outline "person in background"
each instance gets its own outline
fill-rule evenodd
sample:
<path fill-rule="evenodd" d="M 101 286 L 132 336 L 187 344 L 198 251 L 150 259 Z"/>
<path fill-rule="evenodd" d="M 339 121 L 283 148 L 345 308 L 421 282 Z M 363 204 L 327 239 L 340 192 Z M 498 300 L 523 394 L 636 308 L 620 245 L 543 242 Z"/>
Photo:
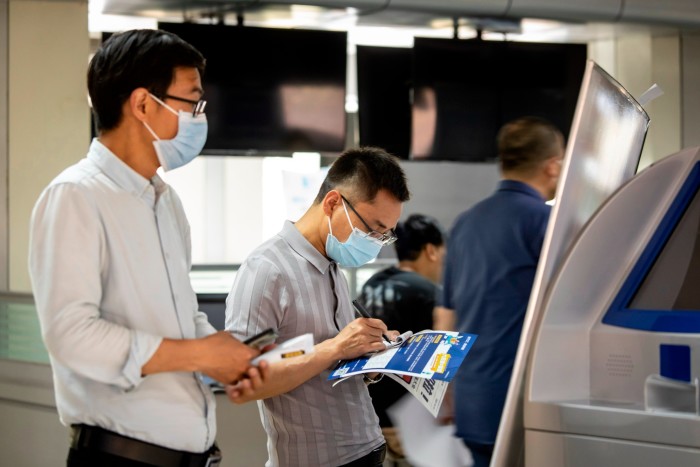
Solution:
<path fill-rule="evenodd" d="M 206 61 L 196 49 L 173 34 L 155 30 L 134 30 L 112 35 L 93 56 L 88 68 L 88 84 L 98 135 L 91 144 L 86 157 L 57 176 L 40 195 L 32 213 L 29 261 L 30 275 L 44 343 L 49 353 L 53 373 L 57 408 L 62 422 L 73 430 L 67 466 L 216 466 L 221 456 L 216 446 L 215 400 L 210 390 L 200 379 L 200 372 L 225 384 L 237 381 L 250 367 L 250 359 L 259 353 L 225 332 L 216 332 L 199 309 L 189 278 L 190 260 L 189 226 L 178 195 L 156 174 L 156 169 L 172 170 L 196 158 L 208 136 L 201 81 Z"/>
<path fill-rule="evenodd" d="M 268 466 L 328 466 L 377 467 L 382 465 L 385 453 L 385 443 L 365 385 L 373 381 L 373 376 L 351 378 L 333 387 L 327 379 L 333 366 L 341 359 L 351 359 L 369 352 L 385 349 L 382 333 L 390 339 L 398 335 L 395 331 L 388 332 L 384 323 L 376 318 L 355 318 L 347 282 L 339 267 L 358 267 L 374 259 L 382 247 L 397 239 L 393 230 L 400 217 L 403 203 L 409 199 L 405 176 L 396 158 L 377 148 L 348 149 L 333 162 L 313 204 L 296 223 L 286 222 L 281 232 L 254 250 L 240 267 L 227 300 L 226 328 L 238 336 L 251 336 L 267 328 L 278 330 L 280 342 L 307 333 L 313 333 L 315 352 L 271 364 L 264 382 L 252 374 L 251 378 L 226 389 L 230 399 L 237 403 L 258 399 L 264 428 L 268 436 Z"/>
<path fill-rule="evenodd" d="M 397 240 L 394 244 L 399 263 L 376 273 L 363 285 L 359 299 L 372 316 L 382 320 L 390 329 L 396 329 L 400 332 L 411 331 L 415 332 L 434 328 L 434 315 L 441 291 L 440 284 L 446 247 L 446 233 L 436 219 L 422 214 L 413 214 L 404 221 L 399 223 L 395 229 Z M 387 449 L 393 458 L 400 459 L 404 457 L 403 449 L 392 422 L 387 413 L 387 409 L 406 394 L 406 390 L 393 380 L 387 378 L 369 387 L 372 403 L 379 419 L 383 434 L 387 442 Z"/>
<path fill-rule="evenodd" d="M 550 206 L 544 203 L 554 197 L 564 153 L 564 139 L 559 130 L 550 123 L 540 118 L 524 117 L 508 123 L 501 128 L 497 136 L 498 154 L 502 178 L 495 193 L 458 216 L 450 232 L 444 276 L 443 305 L 455 312 L 456 331 L 478 334 L 477 341 L 453 380 L 456 432 L 472 452 L 476 467 L 489 465 L 511 375 L 526 310 L 550 213 Z"/>

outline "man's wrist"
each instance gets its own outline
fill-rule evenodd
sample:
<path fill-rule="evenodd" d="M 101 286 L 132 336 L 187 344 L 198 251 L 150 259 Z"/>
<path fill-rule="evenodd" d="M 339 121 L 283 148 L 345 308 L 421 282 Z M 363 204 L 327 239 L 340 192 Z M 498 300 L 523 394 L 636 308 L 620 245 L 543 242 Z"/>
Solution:
<path fill-rule="evenodd" d="M 384 374 L 383 373 L 379 373 L 373 378 L 368 375 L 370 374 L 363 374 L 363 380 L 367 385 L 374 384 L 378 382 L 383 378 Z"/>

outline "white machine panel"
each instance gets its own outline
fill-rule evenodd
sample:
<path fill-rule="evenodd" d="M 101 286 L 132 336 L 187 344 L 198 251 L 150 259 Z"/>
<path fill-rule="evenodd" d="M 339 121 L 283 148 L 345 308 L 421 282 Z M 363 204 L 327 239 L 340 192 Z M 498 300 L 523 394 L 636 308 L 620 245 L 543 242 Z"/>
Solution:
<path fill-rule="evenodd" d="M 700 466 L 700 306 L 700 289 L 694 279 L 697 273 L 691 266 L 698 260 L 700 217 L 700 148 L 690 148 L 668 157 L 644 170 L 610 197 L 584 228 L 553 281 L 545 305 L 542 325 L 536 341 L 525 394 L 526 467 L 573 466 L 581 465 L 642 467 L 655 465 Z"/>

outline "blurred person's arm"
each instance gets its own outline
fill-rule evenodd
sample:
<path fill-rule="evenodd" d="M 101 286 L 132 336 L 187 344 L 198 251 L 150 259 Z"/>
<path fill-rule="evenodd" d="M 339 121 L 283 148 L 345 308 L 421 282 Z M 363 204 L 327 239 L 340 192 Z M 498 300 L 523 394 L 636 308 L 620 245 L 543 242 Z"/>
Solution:
<path fill-rule="evenodd" d="M 452 331 L 456 330 L 455 325 L 456 319 L 454 310 L 444 307 L 440 306 L 436 306 L 433 310 L 433 330 Z"/>

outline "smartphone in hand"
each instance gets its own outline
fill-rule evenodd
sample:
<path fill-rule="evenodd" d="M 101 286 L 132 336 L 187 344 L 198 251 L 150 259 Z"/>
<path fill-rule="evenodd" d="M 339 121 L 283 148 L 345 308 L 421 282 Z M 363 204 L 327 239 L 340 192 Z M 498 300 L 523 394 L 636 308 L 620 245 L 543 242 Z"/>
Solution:
<path fill-rule="evenodd" d="M 267 346 L 273 344 L 279 335 L 273 328 L 269 328 L 255 335 L 244 340 L 243 343 L 260 351 L 261 351 Z"/>

